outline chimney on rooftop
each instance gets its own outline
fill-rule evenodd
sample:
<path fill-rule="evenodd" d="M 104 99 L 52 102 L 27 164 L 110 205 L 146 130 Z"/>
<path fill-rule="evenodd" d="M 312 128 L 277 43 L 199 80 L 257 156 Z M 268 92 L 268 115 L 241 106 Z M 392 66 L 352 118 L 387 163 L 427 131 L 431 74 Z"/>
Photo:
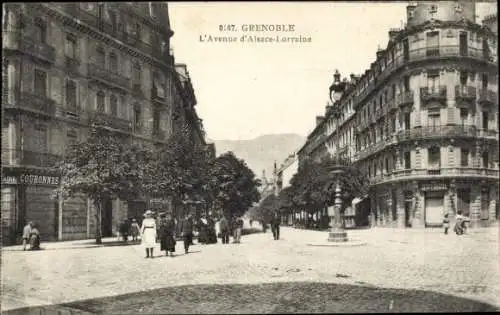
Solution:
<path fill-rule="evenodd" d="M 391 28 L 388 33 L 389 35 L 389 41 L 393 41 L 399 33 L 400 31 L 400 29 L 395 28 Z"/>
<path fill-rule="evenodd" d="M 316 116 L 316 126 L 317 126 L 322 123 L 323 119 L 324 121 L 324 116 Z"/>
<path fill-rule="evenodd" d="M 336 69 L 334 75 L 334 82 L 340 82 L 340 74 L 338 70 L 339 69 Z"/>
<path fill-rule="evenodd" d="M 377 59 L 381 58 L 383 56 L 384 52 L 385 51 L 381 49 L 380 46 L 379 46 L 377 50 L 376 55 Z"/>

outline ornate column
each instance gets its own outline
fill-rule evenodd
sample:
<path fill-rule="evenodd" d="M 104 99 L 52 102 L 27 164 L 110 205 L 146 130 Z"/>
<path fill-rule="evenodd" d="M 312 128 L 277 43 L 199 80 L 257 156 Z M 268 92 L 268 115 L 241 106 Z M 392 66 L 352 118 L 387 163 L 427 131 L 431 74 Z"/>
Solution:
<path fill-rule="evenodd" d="M 448 193 L 450 206 L 449 209 L 446 209 L 445 208 L 445 213 L 449 213 L 449 217 L 454 217 L 456 214 L 456 190 L 457 190 L 455 178 L 450 181 L 449 187 L 449 191 Z M 449 211 L 447 212 L 446 212 L 447 210 Z"/>
<path fill-rule="evenodd" d="M 348 240 L 347 233 L 344 229 L 344 224 L 342 214 L 342 192 L 341 188 L 340 183 L 336 177 L 344 172 L 342 170 L 335 167 L 333 167 L 333 170 L 329 172 L 333 175 L 336 180 L 335 185 L 335 193 L 334 210 L 333 217 L 334 218 L 330 217 L 332 228 L 329 233 L 328 240 L 330 242 L 345 242 Z"/>
<path fill-rule="evenodd" d="M 482 147 L 480 141 L 476 141 L 476 152 L 475 157 L 473 163 L 473 167 L 478 168 L 482 167 L 481 166 L 481 153 Z"/>
<path fill-rule="evenodd" d="M 421 227 L 424 225 L 423 222 L 423 216 L 421 212 L 422 211 L 421 206 L 423 203 L 422 197 L 420 194 L 418 183 L 417 181 L 413 181 L 412 184 L 413 197 L 412 200 L 412 209 L 411 213 L 412 221 L 412 226 L 415 227 Z"/>
<path fill-rule="evenodd" d="M 373 191 L 369 193 L 370 197 L 370 221 L 371 227 L 375 227 L 379 224 L 377 224 L 376 215 L 376 202 L 375 197 L 376 199 L 376 194 L 373 193 Z"/>
<path fill-rule="evenodd" d="M 391 225 L 389 226 L 394 227 L 394 224 L 392 214 L 392 205 L 393 207 L 392 198 L 392 190 L 390 186 L 388 187 L 387 188 L 387 202 L 386 221 L 386 225 Z"/>
<path fill-rule="evenodd" d="M 396 212 L 397 218 L 397 227 L 400 228 L 404 228 L 406 224 L 405 223 L 405 200 L 403 190 L 399 185 L 399 187 L 395 187 L 396 191 L 396 208 L 397 214 Z"/>

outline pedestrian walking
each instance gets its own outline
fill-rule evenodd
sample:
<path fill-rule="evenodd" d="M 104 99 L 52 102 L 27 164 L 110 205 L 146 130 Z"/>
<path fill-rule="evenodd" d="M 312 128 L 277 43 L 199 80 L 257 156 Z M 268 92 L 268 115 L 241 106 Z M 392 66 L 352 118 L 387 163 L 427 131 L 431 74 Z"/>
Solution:
<path fill-rule="evenodd" d="M 30 250 L 40 250 L 40 234 L 38 230 L 37 225 L 36 223 L 32 223 L 32 227 L 30 233 Z"/>
<path fill-rule="evenodd" d="M 279 240 L 280 232 L 280 218 L 278 212 L 274 213 L 273 217 L 271 221 L 271 226 L 274 239 L 275 240 Z"/>
<path fill-rule="evenodd" d="M 212 217 L 210 213 L 207 219 L 207 231 L 206 229 L 207 235 L 207 244 L 213 244 L 217 243 L 217 237 L 215 225 L 215 221 Z"/>
<path fill-rule="evenodd" d="M 160 250 L 166 252 L 166 256 L 169 256 L 169 251 L 172 258 L 174 255 L 176 242 L 174 237 L 175 229 L 175 223 L 170 214 L 167 214 L 162 223 L 160 227 Z"/>
<path fill-rule="evenodd" d="M 162 213 L 158 213 L 152 212 L 153 217 L 155 221 L 156 227 L 156 238 L 155 242 L 158 242 L 159 240 L 159 230 L 161 223 Z"/>
<path fill-rule="evenodd" d="M 184 220 L 181 224 L 181 234 L 183 238 L 185 254 L 187 254 L 189 250 L 189 246 L 192 245 L 193 239 L 193 222 L 191 214 L 187 214 Z"/>
<path fill-rule="evenodd" d="M 467 228 L 466 224 L 469 220 L 466 216 L 462 215 L 462 211 L 458 211 L 456 217 L 456 222 L 454 227 L 454 231 L 457 235 L 461 235 L 465 233 Z"/>
<path fill-rule="evenodd" d="M 207 219 L 203 216 L 202 216 L 199 221 L 198 224 L 198 232 L 199 230 L 198 237 L 198 243 L 202 244 L 206 244 L 207 242 Z"/>
<path fill-rule="evenodd" d="M 128 236 L 130 232 L 130 225 L 128 220 L 126 218 L 120 225 L 119 229 L 119 233 L 120 233 L 124 242 L 127 242 L 128 240 Z"/>
<path fill-rule="evenodd" d="M 132 222 L 130 228 L 131 235 L 134 242 L 138 241 L 137 240 L 137 238 L 140 232 L 140 227 L 136 220 L 137 219 L 132 219 Z"/>
<path fill-rule="evenodd" d="M 239 217 L 235 217 L 234 224 L 234 234 L 233 238 L 234 238 L 233 242 L 236 243 L 240 243 L 241 241 L 241 233 L 243 226 L 243 220 Z"/>
<path fill-rule="evenodd" d="M 448 234 L 449 225 L 450 221 L 448 215 L 448 214 L 447 212 L 444 216 L 443 222 L 444 232 L 445 235 Z"/>
<path fill-rule="evenodd" d="M 223 215 L 219 223 L 221 236 L 223 245 L 224 244 L 228 244 L 229 243 L 229 239 L 230 229 L 229 224 L 225 216 Z"/>
<path fill-rule="evenodd" d="M 251 228 L 253 224 L 253 219 L 250 219 L 249 222 Z"/>
<path fill-rule="evenodd" d="M 144 215 L 144 219 L 142 223 L 141 232 L 141 239 L 143 247 L 146 249 L 146 258 L 153 258 L 153 250 L 156 244 L 157 232 L 157 228 L 155 219 L 153 218 L 153 214 L 151 210 L 147 210 Z"/>
<path fill-rule="evenodd" d="M 30 237 L 33 224 L 34 223 L 30 221 L 24 226 L 23 231 L 23 236 L 22 234 L 23 242 L 23 251 L 27 250 L 26 249 L 27 244 L 28 245 L 30 241 Z"/>

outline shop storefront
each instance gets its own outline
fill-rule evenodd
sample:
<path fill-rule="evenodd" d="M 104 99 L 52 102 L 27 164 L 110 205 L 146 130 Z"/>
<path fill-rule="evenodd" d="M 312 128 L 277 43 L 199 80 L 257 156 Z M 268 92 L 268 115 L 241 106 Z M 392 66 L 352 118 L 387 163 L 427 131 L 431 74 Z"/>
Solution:
<path fill-rule="evenodd" d="M 52 241 L 58 239 L 59 217 L 59 205 L 57 200 L 52 197 L 53 191 L 59 184 L 59 176 L 32 173 L 25 171 L 18 172 L 5 170 L 2 179 L 2 223 L 4 230 L 4 245 L 21 243 L 22 229 L 27 222 L 32 221 L 37 224 L 40 232 L 42 241 Z"/>

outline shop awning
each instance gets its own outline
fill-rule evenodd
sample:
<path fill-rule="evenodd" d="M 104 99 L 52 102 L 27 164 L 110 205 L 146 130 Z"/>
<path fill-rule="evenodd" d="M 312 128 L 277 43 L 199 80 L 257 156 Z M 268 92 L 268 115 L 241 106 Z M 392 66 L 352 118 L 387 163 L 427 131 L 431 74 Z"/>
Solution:
<path fill-rule="evenodd" d="M 365 196 L 361 197 L 357 197 L 352 200 L 352 206 L 355 206 L 356 205 L 367 198 L 369 196 Z"/>

